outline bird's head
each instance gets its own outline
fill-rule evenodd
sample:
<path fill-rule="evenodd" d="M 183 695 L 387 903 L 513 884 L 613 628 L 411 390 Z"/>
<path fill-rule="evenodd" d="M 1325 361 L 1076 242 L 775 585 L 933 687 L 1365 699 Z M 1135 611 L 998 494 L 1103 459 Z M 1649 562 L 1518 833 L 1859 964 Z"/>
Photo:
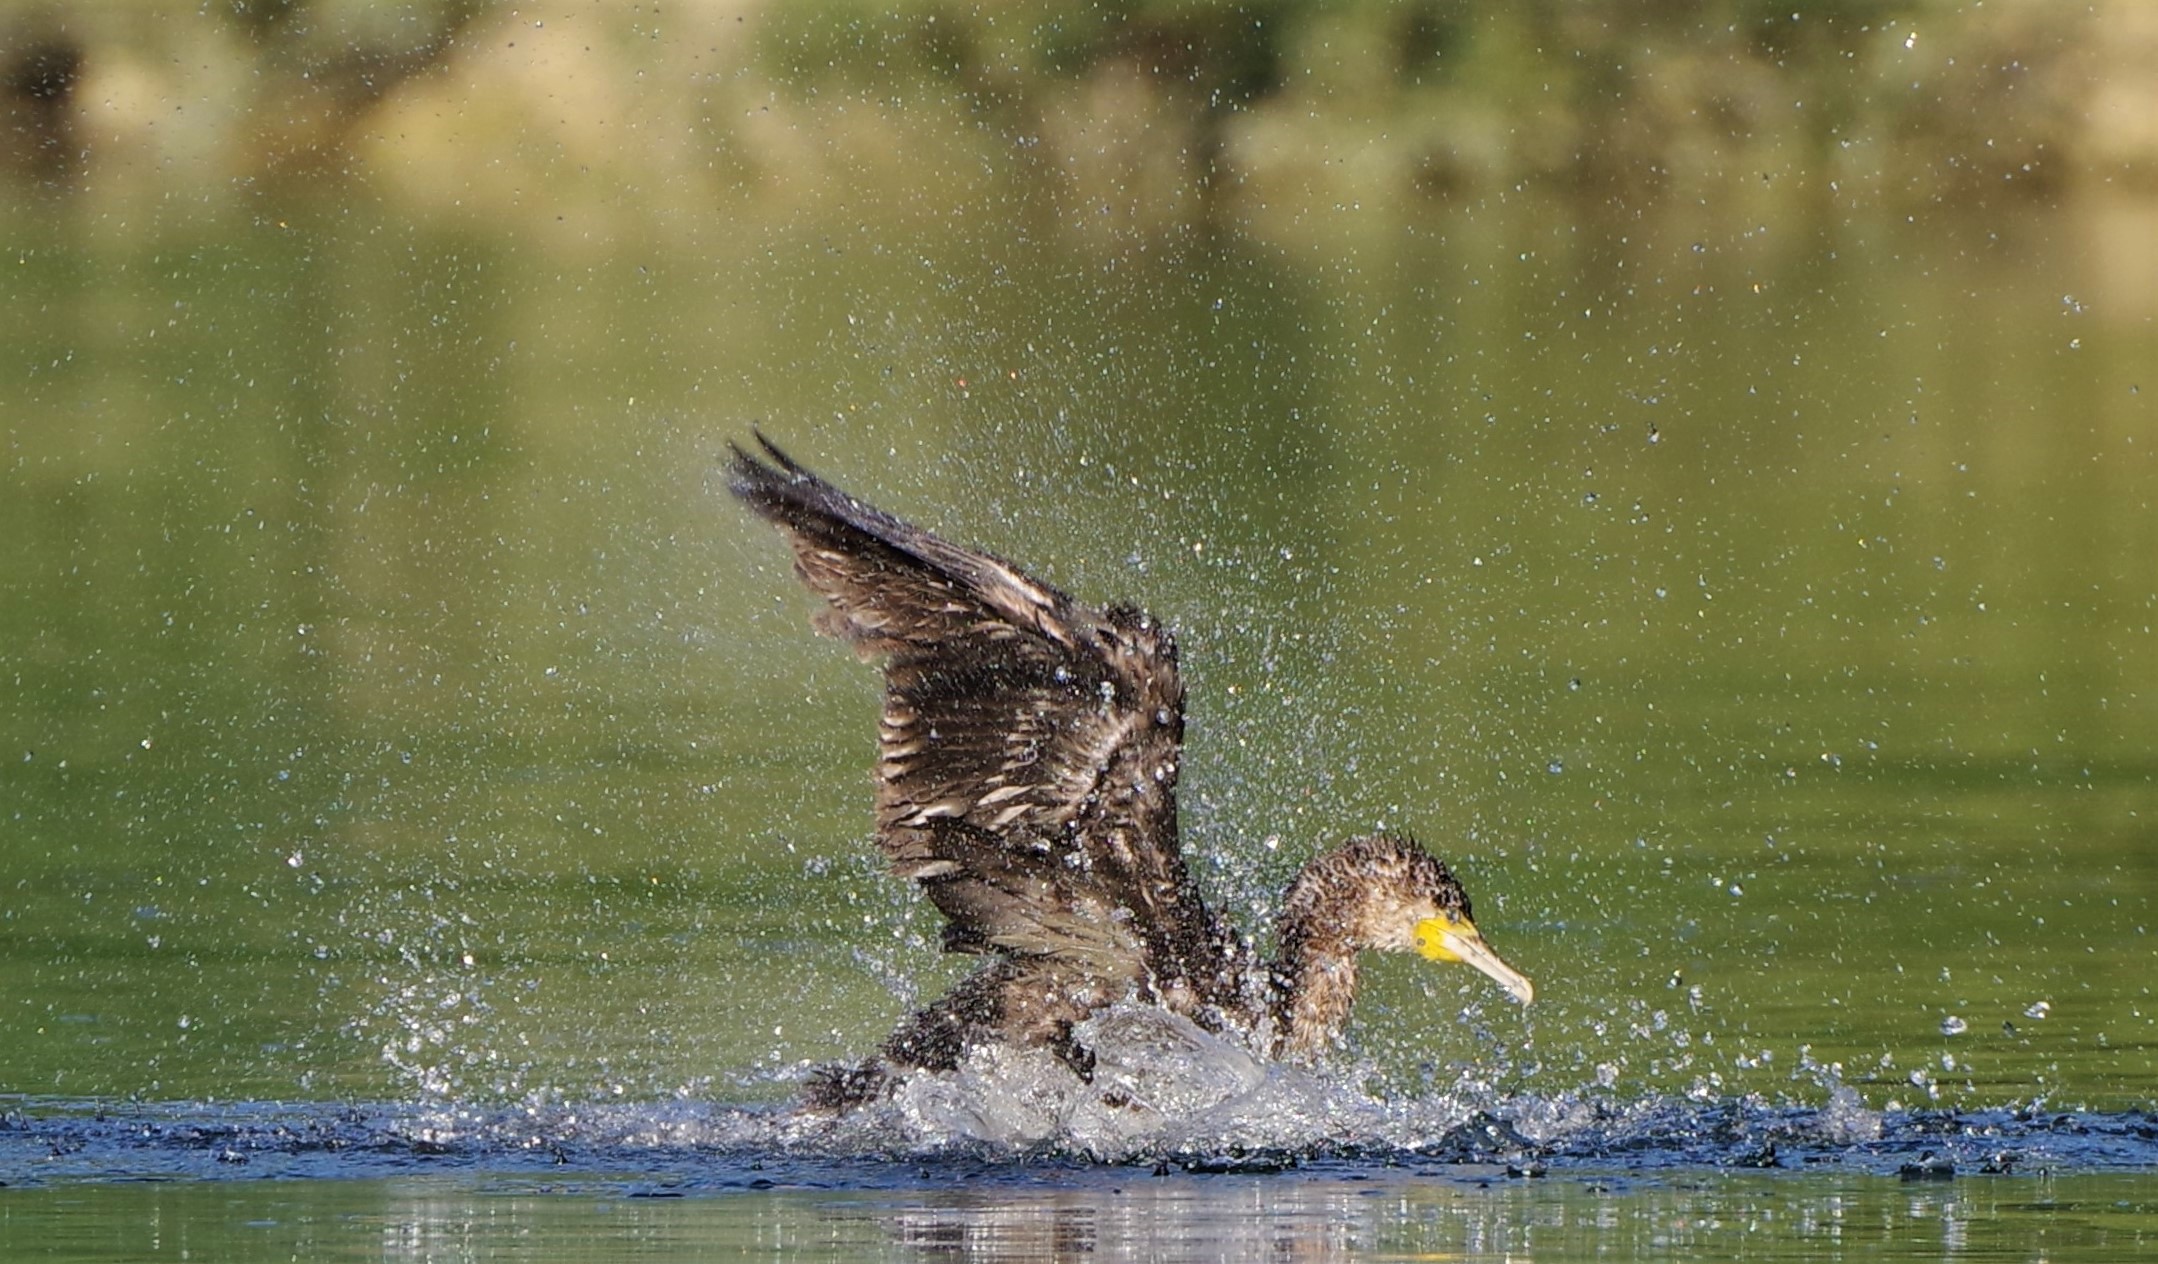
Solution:
<path fill-rule="evenodd" d="M 1363 898 L 1350 902 L 1352 925 L 1346 929 L 1354 946 L 1385 951 L 1413 951 L 1433 962 L 1466 964 L 1491 978 L 1524 1006 L 1533 1000 L 1533 984 L 1491 949 L 1473 923 L 1468 894 L 1444 864 L 1410 840 L 1382 835 L 1361 839 L 1336 852 L 1344 878 L 1361 884 Z"/>

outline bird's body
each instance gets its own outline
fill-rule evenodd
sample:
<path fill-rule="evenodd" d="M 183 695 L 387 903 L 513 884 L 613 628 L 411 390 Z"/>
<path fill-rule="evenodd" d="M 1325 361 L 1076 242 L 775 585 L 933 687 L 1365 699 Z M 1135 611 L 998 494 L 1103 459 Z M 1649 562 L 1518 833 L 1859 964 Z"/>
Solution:
<path fill-rule="evenodd" d="M 1052 1049 L 1083 1076 L 1092 1062 L 1072 1031 L 1090 1016 L 1128 997 L 1162 1007 L 1213 1031 L 1233 1030 L 1263 1053 L 1310 1060 L 1336 1039 L 1353 998 L 1359 949 L 1416 950 L 1435 960 L 1467 960 L 1526 1002 L 1530 985 L 1484 946 L 1470 919 L 1467 897 L 1444 865 L 1405 839 L 1366 837 L 1315 858 L 1290 886 L 1278 928 L 1279 957 L 1268 966 L 1203 900 L 1180 855 L 1175 801 L 1184 699 L 1171 633 L 1136 607 L 1090 608 L 989 554 L 959 547 L 848 497 L 764 442 L 765 461 L 736 448 L 729 479 L 733 492 L 789 538 L 801 579 L 828 603 L 817 625 L 886 667 L 876 798 L 877 843 L 898 876 L 915 880 L 946 918 L 944 948 L 993 959 L 899 1028 L 871 1062 L 824 1077 L 811 1096 L 836 1107 L 876 1096 L 898 1073 L 952 1070 L 973 1047 L 989 1041 Z"/>

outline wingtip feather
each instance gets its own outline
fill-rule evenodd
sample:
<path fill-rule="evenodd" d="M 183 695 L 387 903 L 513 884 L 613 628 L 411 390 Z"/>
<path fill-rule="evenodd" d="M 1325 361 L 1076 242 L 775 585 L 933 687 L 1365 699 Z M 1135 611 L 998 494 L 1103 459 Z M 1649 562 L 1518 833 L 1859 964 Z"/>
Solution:
<path fill-rule="evenodd" d="M 758 427 L 752 425 L 751 432 L 758 445 L 768 457 L 787 473 L 803 478 L 812 477 L 807 469 L 780 448 Z"/>
<path fill-rule="evenodd" d="M 752 426 L 751 433 L 761 454 L 745 448 L 740 442 L 730 439 L 727 444 L 730 455 L 727 467 L 729 491 L 758 510 L 768 510 L 789 500 L 788 489 L 805 484 L 816 485 L 819 479 L 779 448 L 758 428 Z"/>

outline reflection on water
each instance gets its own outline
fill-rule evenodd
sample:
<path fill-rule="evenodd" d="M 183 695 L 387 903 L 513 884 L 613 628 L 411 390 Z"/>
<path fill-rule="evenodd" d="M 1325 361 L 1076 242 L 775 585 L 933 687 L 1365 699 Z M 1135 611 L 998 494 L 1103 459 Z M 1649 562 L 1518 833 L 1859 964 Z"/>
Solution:
<path fill-rule="evenodd" d="M 1845 1259 L 2038 1258 L 2067 1262 L 2139 1259 L 2158 1239 L 2158 1178 L 2094 1173 L 1921 1182 L 1830 1170 L 1762 1175 L 1706 1170 L 1679 1176 L 1584 1174 L 1517 1179 L 1497 1168 L 1331 1167 L 1268 1176 L 1149 1174 L 1148 1170 L 892 1172 L 883 1187 L 820 1188 L 780 1180 L 766 1188 L 719 1192 L 659 1179 L 574 1169 L 549 1175 L 471 1171 L 347 1181 L 119 1184 L 11 1190 L 0 1226 L 0 1251 L 83 1260 L 156 1258 L 465 1260 L 684 1259 L 741 1254 L 863 1259 L 953 1258 L 979 1261 L 1288 1259 L 1293 1260 L 1687 1258 Z"/>
<path fill-rule="evenodd" d="M 2062 1260 L 2105 1258 L 2108 1251 L 2129 1254 L 2158 1235 L 2158 1186 L 2147 1178 L 2098 1178 L 1931 1188 L 1843 1178 L 1779 1180 L 1712 1174 L 1681 1182 L 1592 1179 L 1533 1183 L 1461 1172 L 1439 1180 L 1384 1174 L 1346 1180 L 1324 1175 L 1292 1180 L 1136 1181 L 1106 1189 L 945 1193 L 901 1206 L 825 1207 L 824 1216 L 869 1222 L 884 1234 L 863 1244 L 983 1260 L 1132 1259 L 1254 1259 L 1329 1260 L 1441 1258 L 1483 1260 L 1686 1257 L 1939 1259 L 1971 1252 L 2015 1257 L 2031 1251 Z"/>

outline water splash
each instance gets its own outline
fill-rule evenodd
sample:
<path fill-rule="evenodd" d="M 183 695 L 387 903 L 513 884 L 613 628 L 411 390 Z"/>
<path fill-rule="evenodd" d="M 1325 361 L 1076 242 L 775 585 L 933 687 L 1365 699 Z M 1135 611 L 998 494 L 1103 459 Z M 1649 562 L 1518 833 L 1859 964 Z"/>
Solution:
<path fill-rule="evenodd" d="M 959 1115 L 897 1109 L 834 1121 L 791 1112 L 690 1101 L 646 1103 L 539 1103 L 503 1108 L 311 1104 L 105 1104 L 31 1098 L 0 1116 L 0 1180 L 12 1186 L 145 1179 L 374 1179 L 450 1169 L 560 1176 L 644 1172 L 689 1190 L 792 1184 L 871 1189 L 896 1182 L 1030 1180 L 1045 1166 L 1073 1168 L 1108 1162 L 1171 1171 L 1397 1168 L 1474 1177 L 1798 1168 L 1925 1179 L 1967 1175 L 2151 1169 L 2158 1164 L 2158 1118 L 2143 1110 L 2105 1114 L 2037 1110 L 1872 1112 L 1847 1091 L 1822 1106 L 1773 1106 L 1752 1101 L 1608 1100 L 1586 1096 L 1526 1097 L 1487 1104 L 1441 1098 L 1388 1103 L 1288 1075 L 1187 1117 L 1165 1117 L 1118 1148 L 1078 1146 L 1076 1138 L 1002 1140 L 947 1128 Z"/>

